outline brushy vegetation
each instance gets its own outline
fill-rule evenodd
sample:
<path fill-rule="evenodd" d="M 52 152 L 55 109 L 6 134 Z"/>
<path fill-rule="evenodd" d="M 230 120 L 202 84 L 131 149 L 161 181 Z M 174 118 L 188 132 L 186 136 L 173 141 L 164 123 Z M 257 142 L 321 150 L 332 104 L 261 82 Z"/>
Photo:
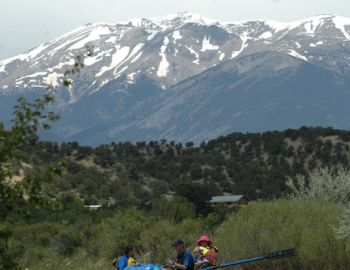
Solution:
<path fill-rule="evenodd" d="M 184 149 L 181 144 L 161 142 L 112 144 L 101 146 L 95 149 L 79 146 L 77 142 L 59 145 L 55 143 L 38 141 L 38 137 L 32 135 L 18 148 L 28 165 L 14 161 L 10 163 L 12 170 L 18 175 L 24 174 L 30 178 L 45 175 L 44 167 L 61 158 L 67 158 L 67 168 L 62 175 L 54 177 L 52 182 L 44 183 L 41 195 L 61 203 L 61 208 L 54 210 L 48 206 L 37 208 L 25 208 L 33 217 L 28 221 L 14 211 L 11 216 L 15 224 L 5 223 L 0 225 L 1 230 L 11 229 L 15 232 L 9 242 L 10 251 L 7 255 L 16 260 L 24 267 L 31 269 L 109 269 L 114 258 L 120 256 L 124 243 L 131 242 L 137 245 L 139 261 L 164 264 L 166 258 L 175 256 L 169 242 L 179 237 L 185 240 L 187 249 L 191 251 L 199 237 L 204 234 L 208 235 L 220 249 L 218 256 L 220 262 L 224 263 L 261 256 L 280 249 L 297 248 L 296 258 L 279 261 L 264 261 L 242 266 L 246 269 L 348 269 L 349 211 L 347 207 L 349 184 L 349 172 L 341 166 L 347 164 L 349 146 L 345 132 L 329 129 L 303 129 L 299 130 L 258 134 L 233 134 L 213 140 L 196 148 L 189 144 Z M 206 202 L 213 196 L 229 192 L 237 194 L 245 191 L 252 199 L 258 199 L 258 203 L 239 209 L 229 209 L 224 205 L 209 207 Z M 97 211 L 90 211 L 83 205 L 104 203 L 102 208 Z M 316 167 L 308 174 L 306 169 L 314 161 L 317 166 L 328 165 L 333 169 Z M 176 194 L 171 198 L 164 198 L 165 193 Z M 107 202 L 115 203 L 108 207 Z M 312 148 L 312 139 L 316 142 Z M 296 131 L 299 135 L 293 138 Z"/>
<path fill-rule="evenodd" d="M 67 159 L 67 170 L 63 175 L 55 177 L 53 181 L 44 185 L 43 192 L 48 197 L 62 201 L 72 200 L 71 195 L 77 196 L 84 200 L 86 204 L 115 203 L 119 206 L 133 205 L 146 210 L 150 202 L 166 193 L 177 193 L 177 187 L 183 183 L 192 184 L 194 190 L 198 190 L 195 184 L 201 183 L 209 188 L 208 197 L 226 194 L 243 194 L 251 200 L 281 198 L 292 191 L 285 183 L 288 178 L 295 180 L 297 173 L 301 177 L 308 177 L 308 171 L 313 171 L 320 167 L 330 167 L 336 172 L 339 168 L 349 166 L 350 132 L 318 127 L 302 127 L 297 130 L 289 129 L 281 132 L 277 131 L 260 133 L 235 133 L 202 143 L 196 148 L 189 141 L 185 147 L 180 143 L 162 141 L 138 142 L 134 144 L 129 142 L 104 144 L 94 149 L 88 146 L 80 146 L 78 142 L 64 143 L 59 145 L 55 142 L 39 142 L 39 137 L 33 134 L 26 139 L 25 143 L 17 148 L 25 158 L 26 164 L 10 161 L 13 171 L 20 176 L 22 168 L 25 175 L 37 176 L 45 173 L 44 167 L 62 158 Z"/>
<path fill-rule="evenodd" d="M 341 205 L 320 200 L 315 201 L 290 199 L 280 199 L 275 201 L 263 202 L 243 208 L 236 213 L 229 214 L 227 221 L 220 224 L 217 214 L 212 214 L 205 218 L 186 219 L 181 222 L 174 222 L 172 218 L 163 218 L 132 208 L 115 210 L 112 217 L 107 217 L 95 223 L 88 219 L 69 224 L 67 221 L 26 224 L 19 222 L 14 225 L 14 235 L 10 241 L 11 253 L 23 266 L 32 269 L 111 269 L 111 261 L 122 253 L 122 248 L 125 243 L 132 242 L 137 246 L 138 253 L 137 257 L 139 262 L 164 264 L 166 258 L 175 256 L 175 251 L 170 246 L 171 241 L 177 238 L 181 238 L 185 240 L 186 249 L 192 251 L 196 244 L 196 240 L 202 235 L 208 235 L 219 249 L 218 258 L 220 263 L 224 263 L 266 255 L 280 249 L 296 248 L 297 253 L 296 257 L 279 261 L 268 261 L 244 265 L 245 269 L 347 269 L 349 250 L 344 239 L 336 239 L 331 226 L 339 226 L 338 218 L 344 213 Z M 13 226 L 8 223 L 0 226 Z"/>

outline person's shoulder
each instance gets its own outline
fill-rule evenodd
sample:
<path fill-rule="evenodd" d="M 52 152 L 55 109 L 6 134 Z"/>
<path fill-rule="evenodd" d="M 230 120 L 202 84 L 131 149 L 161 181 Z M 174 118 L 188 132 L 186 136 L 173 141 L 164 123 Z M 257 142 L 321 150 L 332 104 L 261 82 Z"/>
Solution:
<path fill-rule="evenodd" d="M 186 250 L 184 254 L 184 256 L 189 256 L 193 257 L 191 252 L 187 250 Z"/>

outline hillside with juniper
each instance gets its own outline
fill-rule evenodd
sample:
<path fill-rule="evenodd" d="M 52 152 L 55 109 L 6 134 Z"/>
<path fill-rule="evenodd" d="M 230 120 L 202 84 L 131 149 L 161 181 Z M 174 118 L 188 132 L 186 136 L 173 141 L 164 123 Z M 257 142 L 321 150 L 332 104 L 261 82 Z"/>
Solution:
<path fill-rule="evenodd" d="M 243 194 L 251 200 L 279 198 L 290 192 L 285 183 L 288 177 L 294 178 L 298 174 L 307 176 L 308 172 L 320 167 L 340 168 L 349 165 L 350 132 L 329 128 L 313 127 L 302 127 L 297 130 L 289 129 L 282 132 L 276 131 L 260 133 L 234 133 L 201 143 L 199 147 L 194 147 L 192 142 L 178 143 L 174 141 L 168 142 L 164 139 L 160 141 L 138 142 L 134 144 L 127 142 L 105 144 L 95 148 L 80 145 L 76 142 L 59 144 L 55 142 L 41 141 L 37 135 L 30 136 L 18 149 L 26 158 L 26 162 L 11 164 L 17 175 L 39 175 L 45 173 L 43 167 L 62 158 L 67 158 L 67 169 L 61 176 L 57 176 L 52 183 L 45 184 L 43 194 L 56 200 L 65 193 L 81 198 L 88 204 L 102 204 L 133 205 L 147 208 L 152 199 L 167 194 L 181 193 L 181 186 L 205 187 L 208 191 L 207 202 L 213 196 L 233 194 Z"/>

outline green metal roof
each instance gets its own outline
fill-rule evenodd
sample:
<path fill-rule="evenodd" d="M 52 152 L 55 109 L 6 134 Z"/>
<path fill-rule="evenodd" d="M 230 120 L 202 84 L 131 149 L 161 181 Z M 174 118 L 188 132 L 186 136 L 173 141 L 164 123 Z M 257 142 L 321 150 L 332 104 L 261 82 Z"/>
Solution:
<path fill-rule="evenodd" d="M 220 196 L 212 197 L 212 198 L 209 203 L 220 203 L 231 202 L 235 202 L 239 201 L 243 196 L 244 198 L 244 195 L 234 195 L 230 196 Z"/>

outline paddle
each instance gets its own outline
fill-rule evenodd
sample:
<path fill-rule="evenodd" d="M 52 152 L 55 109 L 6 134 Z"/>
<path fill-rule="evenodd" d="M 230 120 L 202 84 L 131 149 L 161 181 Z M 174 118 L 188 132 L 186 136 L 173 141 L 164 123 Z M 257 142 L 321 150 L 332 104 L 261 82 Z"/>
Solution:
<path fill-rule="evenodd" d="M 283 250 L 272 253 L 266 256 L 250 259 L 242 261 L 235 262 L 222 265 L 214 266 L 208 268 L 200 269 L 203 270 L 210 270 L 222 268 L 234 265 L 242 264 L 255 261 L 266 259 L 276 260 L 277 259 L 282 259 L 290 257 L 295 256 L 295 249 L 293 248 L 294 249 Z"/>

